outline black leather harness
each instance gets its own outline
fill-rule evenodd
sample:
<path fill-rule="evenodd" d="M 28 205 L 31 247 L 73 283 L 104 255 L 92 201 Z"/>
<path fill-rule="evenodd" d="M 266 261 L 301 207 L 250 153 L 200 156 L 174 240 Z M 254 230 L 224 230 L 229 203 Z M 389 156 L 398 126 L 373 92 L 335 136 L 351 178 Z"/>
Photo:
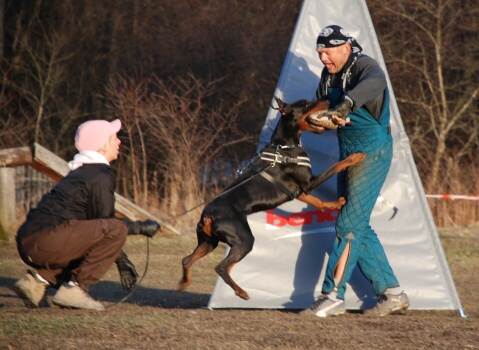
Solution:
<path fill-rule="evenodd" d="M 294 164 L 311 168 L 311 163 L 309 158 L 304 156 L 292 157 L 285 156 L 280 153 L 281 149 L 297 147 L 295 146 L 284 146 L 278 145 L 274 153 L 270 152 L 261 152 L 256 154 L 237 174 L 241 175 L 245 168 L 251 168 L 256 174 L 260 175 L 268 181 L 276 186 L 292 200 L 298 197 L 302 193 L 302 189 L 300 188 L 293 192 L 288 189 L 281 181 L 268 173 L 267 170 L 269 167 L 273 167 L 277 164 Z M 271 162 L 270 164 L 259 170 L 253 163 L 256 158 Z"/>

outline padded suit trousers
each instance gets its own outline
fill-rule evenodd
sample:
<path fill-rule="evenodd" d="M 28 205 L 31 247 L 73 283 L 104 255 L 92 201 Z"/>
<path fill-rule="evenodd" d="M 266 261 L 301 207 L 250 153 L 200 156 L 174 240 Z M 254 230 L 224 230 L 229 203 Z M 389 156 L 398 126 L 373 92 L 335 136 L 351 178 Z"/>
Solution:
<path fill-rule="evenodd" d="M 399 286 L 399 284 L 389 263 L 384 250 L 375 232 L 369 224 L 371 214 L 390 167 L 392 159 L 392 138 L 385 127 L 350 130 L 342 130 L 338 131 L 341 159 L 345 158 L 350 154 L 361 151 L 366 153 L 366 160 L 338 174 L 338 194 L 346 197 L 346 203 L 342 208 L 336 222 L 336 238 L 328 262 L 325 279 L 322 288 L 323 293 L 329 294 L 336 288 L 338 298 L 343 299 L 347 283 L 351 277 L 353 271 L 356 265 L 371 284 L 376 295 L 383 293 L 387 288 Z M 350 242 L 350 253 L 342 279 L 335 286 L 334 276 L 335 270 L 342 253 Z"/>
<path fill-rule="evenodd" d="M 98 282 L 112 265 L 119 255 L 127 237 L 127 227 L 121 220 L 113 218 L 107 219 L 83 220 L 72 220 L 49 229 L 21 238 L 17 237 L 17 245 L 20 256 L 26 264 L 35 268 L 41 276 L 53 285 L 57 286 L 64 282 L 72 280 L 81 285 L 88 285 Z"/>

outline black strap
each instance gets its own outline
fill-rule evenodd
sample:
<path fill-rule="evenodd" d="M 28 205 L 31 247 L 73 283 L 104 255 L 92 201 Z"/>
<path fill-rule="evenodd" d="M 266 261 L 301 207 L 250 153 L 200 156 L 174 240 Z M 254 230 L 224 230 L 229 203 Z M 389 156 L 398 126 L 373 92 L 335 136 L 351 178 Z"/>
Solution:
<path fill-rule="evenodd" d="M 283 192 L 292 200 L 296 198 L 302 191 L 301 189 L 296 190 L 294 193 L 292 192 L 277 179 L 266 172 L 265 169 L 261 170 L 261 171 L 256 168 L 252 163 L 250 166 L 250 168 L 267 180 L 276 186 Z"/>

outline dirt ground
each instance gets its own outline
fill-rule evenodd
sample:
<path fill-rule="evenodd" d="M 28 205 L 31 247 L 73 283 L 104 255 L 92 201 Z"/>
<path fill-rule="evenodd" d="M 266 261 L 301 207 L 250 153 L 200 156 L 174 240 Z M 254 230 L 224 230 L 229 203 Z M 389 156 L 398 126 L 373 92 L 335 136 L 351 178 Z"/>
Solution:
<path fill-rule="evenodd" d="M 54 292 L 49 291 L 40 308 L 34 310 L 26 309 L 11 289 L 15 281 L 24 274 L 26 266 L 19 260 L 14 243 L 0 243 L 0 349 L 374 349 L 479 349 L 479 226 L 460 229 L 453 228 L 440 230 L 440 235 L 458 292 L 467 317 L 462 319 L 457 311 L 407 311 L 401 314 L 378 318 L 368 318 L 358 313 L 351 313 L 331 318 L 306 317 L 298 315 L 297 311 L 261 310 L 210 310 L 206 308 L 216 277 L 213 268 L 223 256 L 224 248 L 220 248 L 196 264 L 194 270 L 194 282 L 187 292 L 176 291 L 181 272 L 180 263 L 182 257 L 190 253 L 196 243 L 193 237 L 156 237 L 150 242 L 147 274 L 134 294 L 123 303 L 114 304 L 126 295 L 119 284 L 116 266 L 112 268 L 102 281 L 91 288 L 90 294 L 108 306 L 105 312 L 60 309 L 49 302 Z M 146 239 L 132 236 L 125 249 L 141 275 L 145 269 L 147 249 Z"/>

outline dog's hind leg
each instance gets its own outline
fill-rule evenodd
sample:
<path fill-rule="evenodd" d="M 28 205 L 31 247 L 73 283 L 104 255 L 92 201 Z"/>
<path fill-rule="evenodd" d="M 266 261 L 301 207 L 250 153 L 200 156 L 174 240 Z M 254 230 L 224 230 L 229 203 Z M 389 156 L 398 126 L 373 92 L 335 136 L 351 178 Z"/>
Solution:
<path fill-rule="evenodd" d="M 226 258 L 219 263 L 216 267 L 215 270 L 224 281 L 227 284 L 234 290 L 236 295 L 245 300 L 250 299 L 249 294 L 240 287 L 239 287 L 231 277 L 230 272 L 234 265 L 239 262 L 252 250 L 254 242 L 254 238 L 248 225 L 245 223 L 247 231 L 245 231 L 244 225 L 241 225 L 243 231 L 236 236 L 234 242 L 228 242 L 231 248 Z M 239 224 L 236 229 L 240 226 Z"/>
<path fill-rule="evenodd" d="M 198 244 L 193 253 L 183 258 L 182 261 L 183 275 L 181 281 L 180 279 L 178 290 L 183 291 L 187 289 L 191 283 L 191 267 L 195 262 L 211 252 L 216 248 L 219 242 L 215 237 L 211 237 L 211 218 L 205 216 L 198 226 L 197 229 Z"/>
<path fill-rule="evenodd" d="M 190 285 L 192 280 L 191 277 L 191 268 L 194 263 L 215 249 L 214 245 L 208 242 L 201 242 L 195 249 L 192 254 L 189 255 L 182 259 L 183 276 L 179 283 L 178 290 L 182 291 L 186 290 Z"/>
<path fill-rule="evenodd" d="M 250 299 L 248 293 L 241 288 L 231 277 L 229 273 L 236 263 L 237 263 L 249 252 L 244 253 L 240 251 L 240 248 L 236 247 L 232 247 L 227 257 L 219 264 L 216 266 L 215 270 L 218 274 L 224 281 L 227 284 L 234 290 L 236 295 L 245 300 Z"/>

